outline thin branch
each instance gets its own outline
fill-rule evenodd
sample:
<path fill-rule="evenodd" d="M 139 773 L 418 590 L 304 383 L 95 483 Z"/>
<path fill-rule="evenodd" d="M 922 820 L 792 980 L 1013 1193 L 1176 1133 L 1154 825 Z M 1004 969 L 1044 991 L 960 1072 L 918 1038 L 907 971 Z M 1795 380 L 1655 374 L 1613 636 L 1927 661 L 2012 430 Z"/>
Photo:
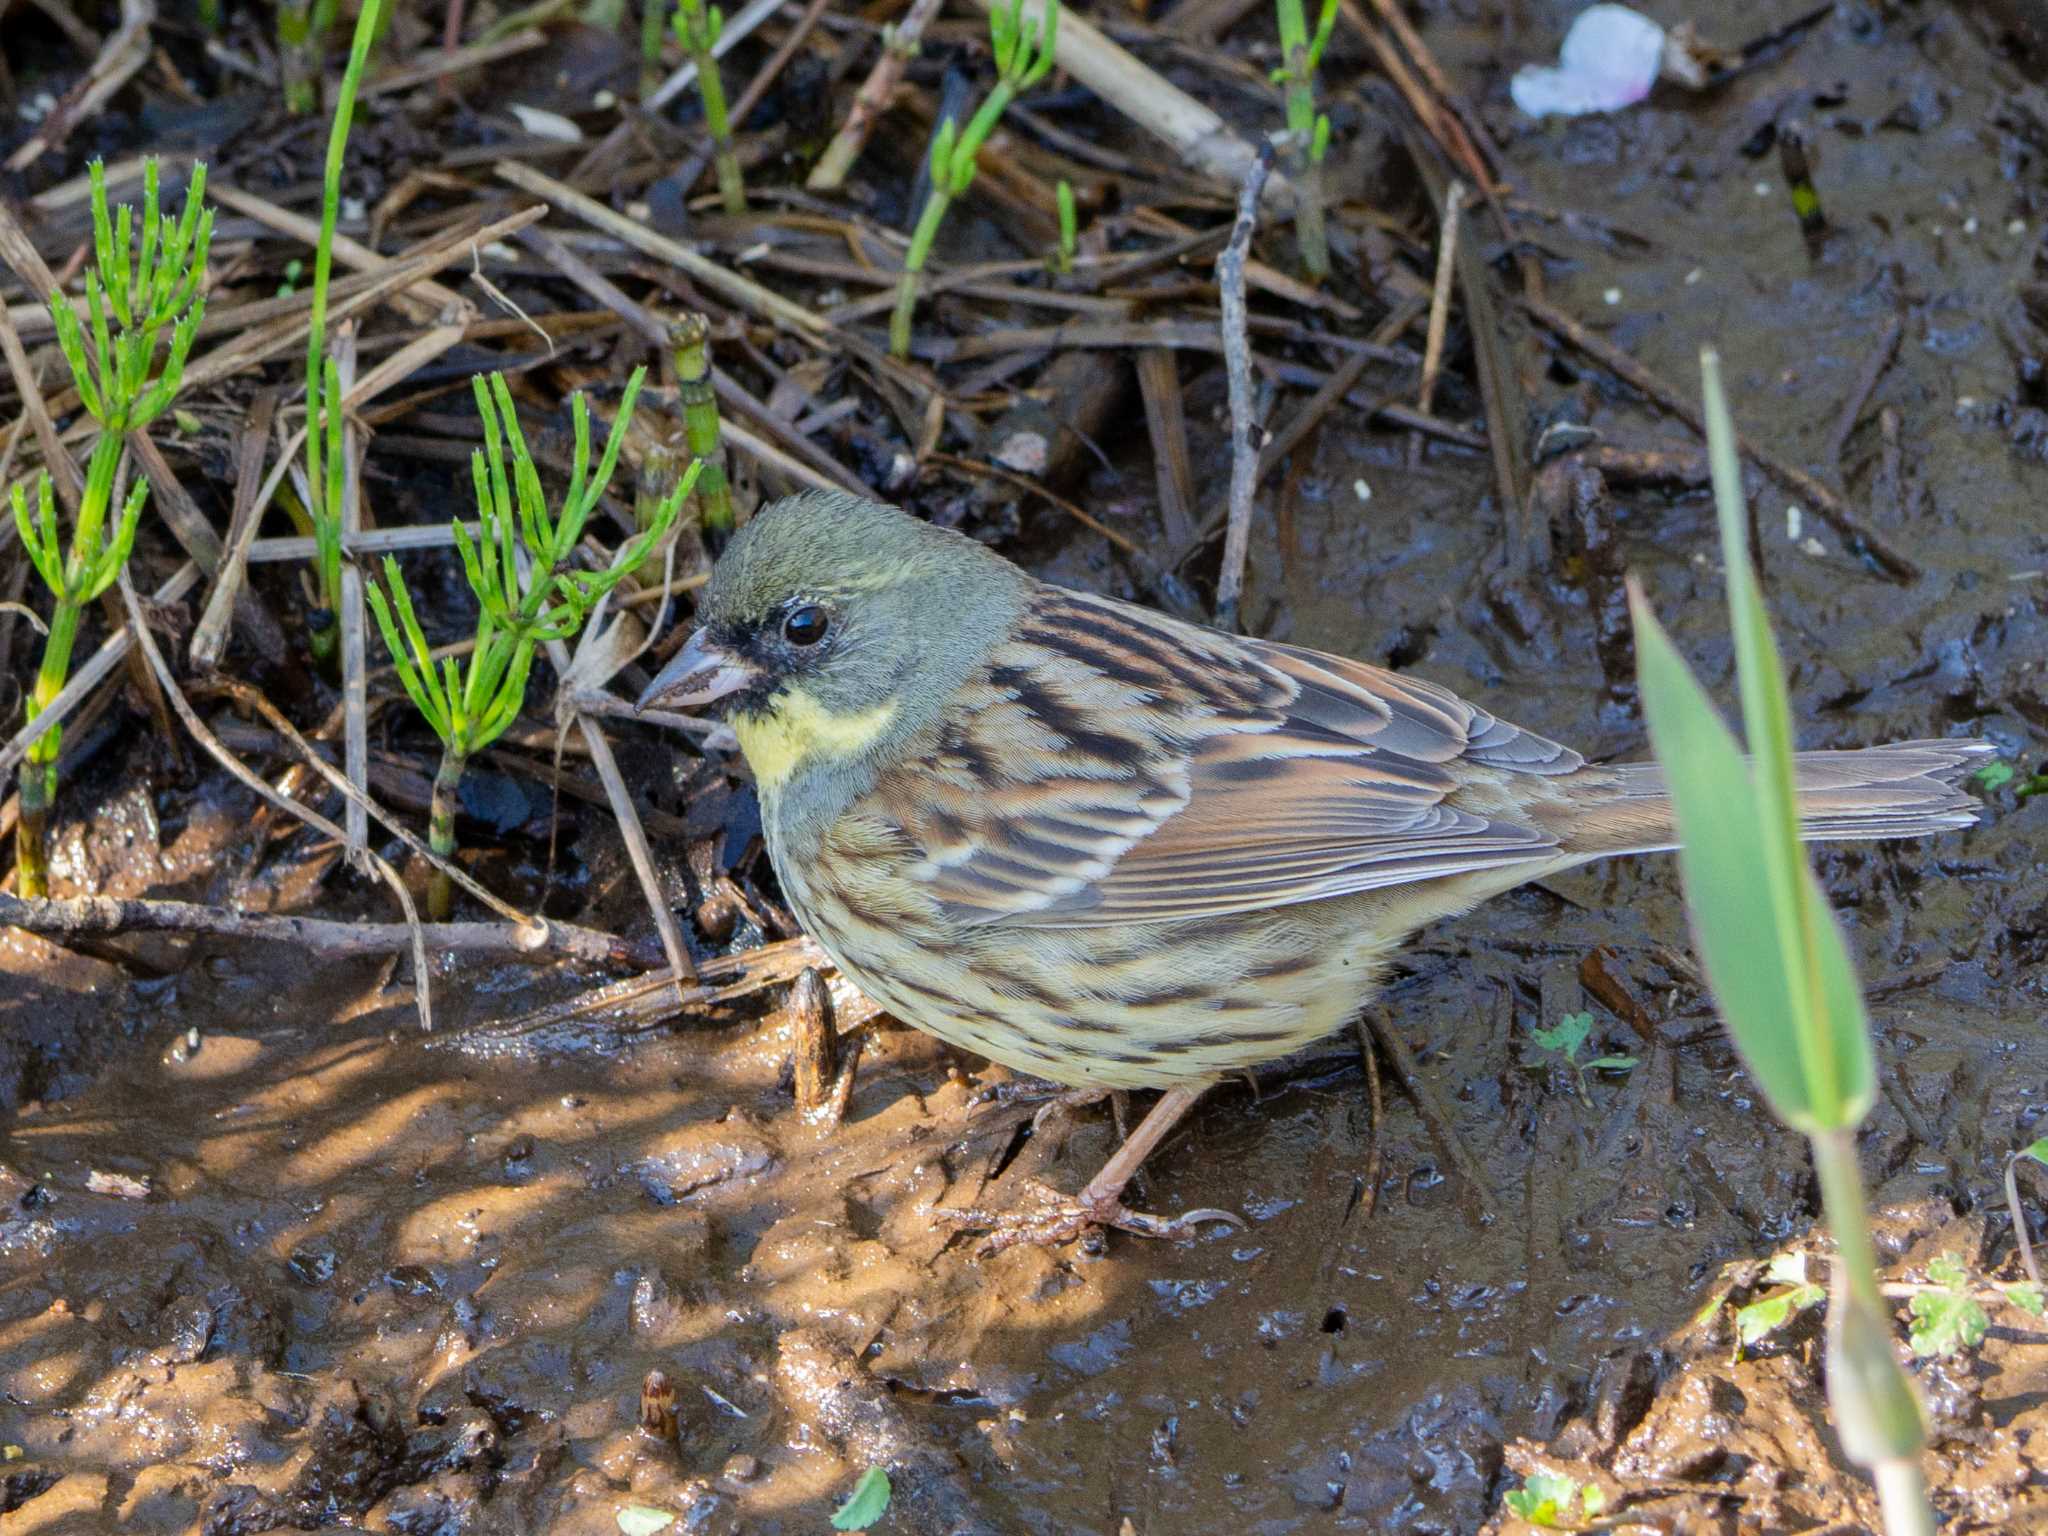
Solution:
<path fill-rule="evenodd" d="M 1238 629 L 1238 607 L 1248 550 L 1249 528 L 1263 434 L 1255 419 L 1245 283 L 1245 271 L 1262 192 L 1272 166 L 1274 151 L 1269 140 L 1245 176 L 1233 230 L 1215 265 L 1221 304 L 1221 337 L 1226 366 L 1231 427 L 1232 461 L 1228 525 L 1217 593 L 1216 623 L 1226 630 Z"/>
<path fill-rule="evenodd" d="M 411 947 L 415 929 L 405 924 L 376 923 L 242 912 L 180 901 L 94 897 L 32 902 L 0 892 L 0 925 L 42 934 L 64 943 L 82 937 L 118 936 L 142 932 L 179 933 L 286 944 L 334 960 L 393 953 Z M 661 961 L 647 949 L 596 930 L 551 921 L 545 928 L 506 923 L 471 922 L 419 925 L 431 954 L 469 954 L 550 962 L 563 957 L 586 963 L 651 969 Z"/>

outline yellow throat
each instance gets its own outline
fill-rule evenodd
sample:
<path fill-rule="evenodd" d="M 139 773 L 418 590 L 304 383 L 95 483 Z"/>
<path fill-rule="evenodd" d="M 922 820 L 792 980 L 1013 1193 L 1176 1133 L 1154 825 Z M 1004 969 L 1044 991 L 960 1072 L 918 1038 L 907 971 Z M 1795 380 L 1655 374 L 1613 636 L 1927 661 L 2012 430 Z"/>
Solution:
<path fill-rule="evenodd" d="M 841 713 L 829 710 L 801 688 L 786 687 L 777 694 L 768 713 L 736 713 L 729 720 L 759 786 L 766 791 L 780 788 L 803 763 L 814 758 L 841 758 L 855 756 L 875 741 L 895 717 L 896 705 L 892 699 L 863 712 Z"/>

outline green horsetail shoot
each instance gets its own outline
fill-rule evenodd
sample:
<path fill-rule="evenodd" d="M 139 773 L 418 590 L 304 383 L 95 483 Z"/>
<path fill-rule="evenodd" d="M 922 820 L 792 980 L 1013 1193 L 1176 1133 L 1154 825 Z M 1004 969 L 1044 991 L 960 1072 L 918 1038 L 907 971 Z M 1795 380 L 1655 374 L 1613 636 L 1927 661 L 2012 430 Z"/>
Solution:
<path fill-rule="evenodd" d="M 98 425 L 70 537 L 63 535 L 52 478 L 46 470 L 37 479 L 33 513 L 23 487 L 15 486 L 11 507 L 27 557 L 55 599 L 39 669 L 25 712 L 31 725 L 49 708 L 65 685 L 83 610 L 115 584 L 133 546 L 149 484 L 139 477 L 118 509 L 114 506 L 118 471 L 129 434 L 145 429 L 172 406 L 205 306 L 204 290 L 213 216 L 203 206 L 205 167 L 195 164 L 178 219 L 159 213 L 157 160 L 144 161 L 141 218 L 126 204 L 110 218 L 102 162 L 90 163 L 93 254 L 84 282 L 90 334 L 61 290 L 48 296 L 58 342 L 83 406 Z M 46 829 L 57 785 L 62 726 L 53 723 L 30 747 L 19 771 L 18 892 L 27 898 L 48 896 Z"/>
<path fill-rule="evenodd" d="M 721 431 L 709 356 L 709 323 L 703 315 L 689 312 L 671 324 L 669 330 L 688 451 L 701 468 L 697 483 L 703 533 L 714 554 L 735 527 L 735 515 L 721 443 Z"/>
<path fill-rule="evenodd" d="M 340 603 L 343 523 L 344 463 L 343 413 L 335 365 L 325 354 L 326 301 L 331 277 L 333 244 L 339 209 L 342 162 L 368 53 L 379 29 L 384 0 L 363 0 L 331 123 L 324 166 L 321 224 L 316 246 L 307 337 L 304 471 L 308 504 L 297 517 L 314 538 L 316 551 L 309 582 L 308 644 L 320 668 L 331 677 L 338 676 L 340 667 L 338 614 Z"/>
<path fill-rule="evenodd" d="M 697 81 L 705 112 L 706 128 L 712 147 L 716 176 L 724 209 L 730 214 L 743 214 L 747 209 L 743 179 L 733 140 L 722 79 L 714 50 L 724 30 L 724 15 L 717 5 L 705 6 L 702 0 L 680 0 L 672 22 L 676 37 L 697 66 Z"/>
<path fill-rule="evenodd" d="M 957 131 L 951 118 L 941 122 L 930 150 L 931 187 L 911 239 L 890 325 L 890 352 L 900 360 L 909 356 L 912 323 L 923 269 L 951 202 L 967 193 L 977 171 L 977 155 L 1014 98 L 1043 79 L 1051 70 L 1055 56 L 1058 14 L 1057 0 L 1045 0 L 1043 28 L 1023 18 L 1023 0 L 1014 0 L 1009 10 L 993 9 L 989 18 L 991 46 L 998 73 L 997 82 L 964 128 Z"/>
<path fill-rule="evenodd" d="M 1056 186 L 1058 225 L 1058 239 L 1056 247 L 1049 260 L 1049 267 L 1055 274 L 1064 276 L 1072 273 L 1078 246 L 1078 224 L 1075 198 L 1071 184 L 1067 179 L 1061 177 Z"/>
<path fill-rule="evenodd" d="M 444 860 L 456 852 L 455 822 L 461 784 L 469 759 L 499 738 L 523 709 L 529 671 L 538 646 L 575 637 L 610 590 L 643 564 L 672 528 L 699 475 L 693 463 L 643 526 L 603 569 L 582 569 L 575 563 L 588 520 L 611 480 L 645 375 L 644 367 L 631 375 L 594 474 L 588 406 L 580 392 L 571 398 L 575 445 L 570 483 L 557 511 L 551 511 L 502 374 L 472 379 L 485 445 L 472 453 L 471 467 L 479 524 L 474 538 L 459 520 L 452 527 L 464 570 L 479 607 L 473 648 L 465 660 L 434 657 L 396 559 L 386 556 L 384 570 L 389 596 L 371 581 L 364 590 L 403 687 L 443 746 L 430 806 L 430 848 Z M 452 883 L 437 869 L 429 888 L 429 916 L 444 921 L 452 910 Z"/>
<path fill-rule="evenodd" d="M 1330 262 L 1324 212 L 1323 165 L 1330 137 L 1330 119 L 1318 111 L 1316 100 L 1316 71 L 1332 34 L 1338 10 L 1338 0 L 1324 0 L 1312 37 L 1308 30 L 1303 0 L 1276 0 L 1282 63 L 1271 78 L 1284 87 L 1287 125 L 1295 159 L 1296 205 L 1296 236 L 1305 270 L 1317 281 L 1329 276 Z"/>

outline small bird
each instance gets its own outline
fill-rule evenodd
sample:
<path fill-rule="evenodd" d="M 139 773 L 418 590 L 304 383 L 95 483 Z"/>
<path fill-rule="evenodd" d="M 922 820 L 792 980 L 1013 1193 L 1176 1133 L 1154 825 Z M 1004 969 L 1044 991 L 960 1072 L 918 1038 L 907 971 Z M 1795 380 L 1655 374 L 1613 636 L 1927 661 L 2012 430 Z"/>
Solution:
<path fill-rule="evenodd" d="M 699 601 L 700 628 L 652 682 L 639 703 L 685 709 L 720 703 L 757 783 L 769 856 L 792 911 L 850 979 L 902 1021 L 1020 1071 L 1084 1090 L 1163 1089 L 1165 1094 L 1081 1194 L 1006 1216 L 940 1212 L 996 1231 L 990 1245 L 1062 1241 L 1095 1226 L 1184 1239 L 1214 1210 L 1164 1220 L 1126 1207 L 1122 1190 L 1147 1153 L 1218 1078 L 1305 1047 L 1345 1025 L 1372 995 L 1393 952 L 1414 930 L 1517 886 L 1602 857 L 1674 848 L 1673 809 L 1655 763 L 1600 765 L 1428 683 L 1357 661 L 1182 623 L 1142 607 L 1044 584 L 976 541 L 845 493 L 808 493 L 767 505 L 731 539 Z M 1976 803 L 1956 785 L 1985 743 L 1926 741 L 1798 756 L 1802 834 L 1809 839 L 1899 838 L 1972 824 Z"/>

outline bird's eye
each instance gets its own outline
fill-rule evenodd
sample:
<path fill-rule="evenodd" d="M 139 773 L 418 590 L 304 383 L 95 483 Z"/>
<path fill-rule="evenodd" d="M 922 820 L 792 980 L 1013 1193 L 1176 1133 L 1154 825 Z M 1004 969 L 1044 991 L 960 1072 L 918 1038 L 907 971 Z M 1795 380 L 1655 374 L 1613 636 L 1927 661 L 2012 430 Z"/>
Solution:
<path fill-rule="evenodd" d="M 814 604 L 806 604 L 790 612 L 783 622 L 783 634 L 791 644 L 806 647 L 817 645 L 825 636 L 829 627 L 827 616 L 822 608 Z"/>

